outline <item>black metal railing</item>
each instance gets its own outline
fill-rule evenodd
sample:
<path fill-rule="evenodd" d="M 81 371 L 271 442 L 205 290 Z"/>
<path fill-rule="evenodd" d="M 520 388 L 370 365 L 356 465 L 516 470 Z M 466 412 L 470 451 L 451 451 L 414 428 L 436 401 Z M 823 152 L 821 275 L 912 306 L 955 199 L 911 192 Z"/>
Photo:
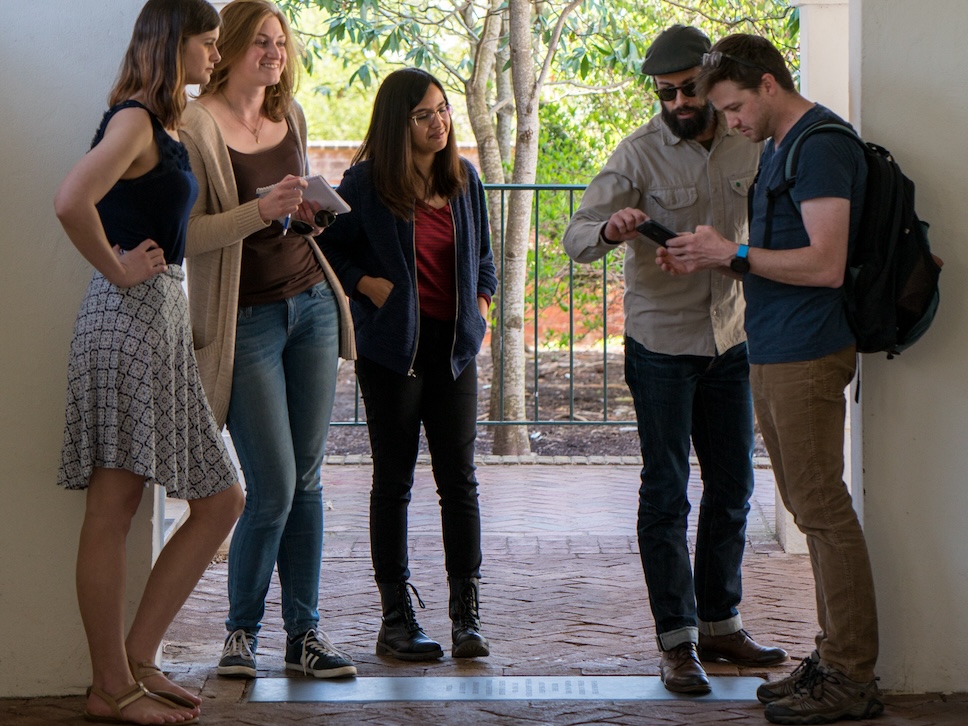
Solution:
<path fill-rule="evenodd" d="M 508 420 L 501 404 L 496 416 L 491 418 L 487 406 L 481 406 L 480 426 L 526 425 L 531 426 L 565 425 L 626 426 L 635 424 L 620 362 L 622 358 L 621 270 L 622 247 L 596 263 L 577 265 L 561 249 L 560 238 L 578 203 L 585 184 L 485 184 L 487 192 L 499 192 L 499 219 L 506 219 L 508 192 L 520 190 L 533 192 L 531 237 L 528 253 L 528 279 L 525 304 L 526 339 L 530 346 L 526 387 L 528 402 L 525 419 Z M 340 386 L 346 396 L 353 389 L 352 417 L 332 420 L 333 426 L 362 425 L 364 420 L 358 387 L 350 365 L 341 367 Z M 498 400 L 503 404 L 505 384 L 501 362 L 490 365 L 490 349 L 486 342 L 479 358 L 483 379 L 490 375 L 489 386 L 499 386 Z M 505 322 L 504 258 L 496 255 L 499 289 L 490 335 L 500 335 Z M 495 251 L 504 249 L 504 226 L 491 232 L 496 238 Z M 591 394 L 587 390 L 591 385 L 575 381 L 589 379 L 589 369 L 600 375 Z M 565 383 L 549 382 L 550 371 L 559 371 L 564 367 Z M 552 398 L 560 404 L 551 412 L 542 402 Z M 554 397 L 547 395 L 549 386 L 557 386 Z M 559 401 L 566 400 L 564 411 Z"/>

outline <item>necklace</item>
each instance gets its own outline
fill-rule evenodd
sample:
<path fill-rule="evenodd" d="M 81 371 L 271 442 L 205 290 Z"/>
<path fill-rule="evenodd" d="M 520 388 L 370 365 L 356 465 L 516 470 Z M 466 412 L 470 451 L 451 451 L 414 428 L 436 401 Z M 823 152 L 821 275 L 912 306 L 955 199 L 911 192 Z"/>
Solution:
<path fill-rule="evenodd" d="M 241 116 L 229 102 L 223 93 L 223 98 L 227 107 L 235 118 L 254 138 L 256 144 L 259 144 L 259 137 L 266 118 L 260 112 L 258 122 L 255 128 L 250 127 Z"/>

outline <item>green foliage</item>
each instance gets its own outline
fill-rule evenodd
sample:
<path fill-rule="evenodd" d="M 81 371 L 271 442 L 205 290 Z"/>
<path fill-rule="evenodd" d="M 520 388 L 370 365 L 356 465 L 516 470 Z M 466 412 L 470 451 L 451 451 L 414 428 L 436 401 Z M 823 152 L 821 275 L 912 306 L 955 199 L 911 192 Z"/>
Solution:
<path fill-rule="evenodd" d="M 701 27 L 713 40 L 736 31 L 764 35 L 780 48 L 797 77 L 799 14 L 786 0 L 585 0 L 565 17 L 539 105 L 541 150 L 535 179 L 542 184 L 585 184 L 596 174 L 620 140 L 660 110 L 649 80 L 640 71 L 645 50 L 658 32 L 676 22 Z M 375 89 L 384 74 L 404 64 L 427 68 L 446 85 L 451 102 L 459 109 L 462 90 L 473 72 L 474 49 L 483 32 L 489 4 L 484 0 L 467 0 L 429 4 L 421 0 L 280 0 L 280 5 L 293 17 L 306 49 L 304 61 L 311 78 L 298 95 L 307 111 L 312 138 L 356 140 L 363 138 Z M 574 306 L 588 325 L 601 324 L 603 266 L 610 297 L 621 294 L 621 250 L 616 250 L 597 266 L 576 266 L 574 290 L 562 287 L 571 265 L 560 248 L 560 238 L 581 194 L 540 192 L 535 199 L 536 236 L 528 255 L 538 261 L 538 274 L 537 309 Z M 565 3 L 535 2 L 531 33 L 539 63 L 545 57 Z M 457 113 L 458 138 L 472 140 L 470 129 Z M 499 39 L 499 47 L 507 47 L 507 35 Z"/>

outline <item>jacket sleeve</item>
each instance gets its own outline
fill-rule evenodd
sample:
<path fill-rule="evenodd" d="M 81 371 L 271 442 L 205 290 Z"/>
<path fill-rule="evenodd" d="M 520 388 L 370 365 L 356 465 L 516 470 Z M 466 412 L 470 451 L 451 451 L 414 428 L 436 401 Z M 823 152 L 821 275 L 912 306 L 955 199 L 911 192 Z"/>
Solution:
<path fill-rule="evenodd" d="M 360 210 L 360 198 L 356 191 L 358 187 L 354 180 L 352 171 L 348 170 L 336 191 L 350 205 L 351 211 L 338 215 L 332 225 L 314 238 L 339 279 L 345 293 L 352 298 L 357 296 L 356 288 L 359 279 L 367 273 L 359 264 L 359 253 L 364 244 Z"/>
<path fill-rule="evenodd" d="M 199 192 L 190 214 L 186 244 L 186 256 L 193 256 L 235 244 L 254 232 L 269 225 L 261 219 L 256 199 L 239 206 L 232 168 L 224 143 L 213 119 L 202 109 L 193 109 L 185 113 L 185 124 L 180 135 L 189 155 L 191 168 L 198 182 Z"/>

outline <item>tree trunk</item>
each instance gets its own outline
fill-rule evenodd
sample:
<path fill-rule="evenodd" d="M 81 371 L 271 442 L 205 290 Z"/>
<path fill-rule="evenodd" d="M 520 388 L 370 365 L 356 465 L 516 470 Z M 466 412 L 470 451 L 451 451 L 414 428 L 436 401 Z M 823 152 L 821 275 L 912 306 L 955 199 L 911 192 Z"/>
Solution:
<path fill-rule="evenodd" d="M 504 321 L 501 339 L 498 344 L 502 355 L 504 388 L 503 393 L 504 419 L 522 420 L 526 417 L 525 380 L 524 310 L 528 239 L 530 235 L 533 195 L 532 191 L 514 190 L 508 196 L 502 285 Z M 538 103 L 531 30 L 532 6 L 530 0 L 510 0 L 508 7 L 508 22 L 512 88 L 514 93 L 516 117 L 513 184 L 534 184 L 537 162 L 538 136 Z M 500 426 L 494 434 L 494 452 L 502 454 L 521 454 L 530 452 L 527 426 Z"/>

